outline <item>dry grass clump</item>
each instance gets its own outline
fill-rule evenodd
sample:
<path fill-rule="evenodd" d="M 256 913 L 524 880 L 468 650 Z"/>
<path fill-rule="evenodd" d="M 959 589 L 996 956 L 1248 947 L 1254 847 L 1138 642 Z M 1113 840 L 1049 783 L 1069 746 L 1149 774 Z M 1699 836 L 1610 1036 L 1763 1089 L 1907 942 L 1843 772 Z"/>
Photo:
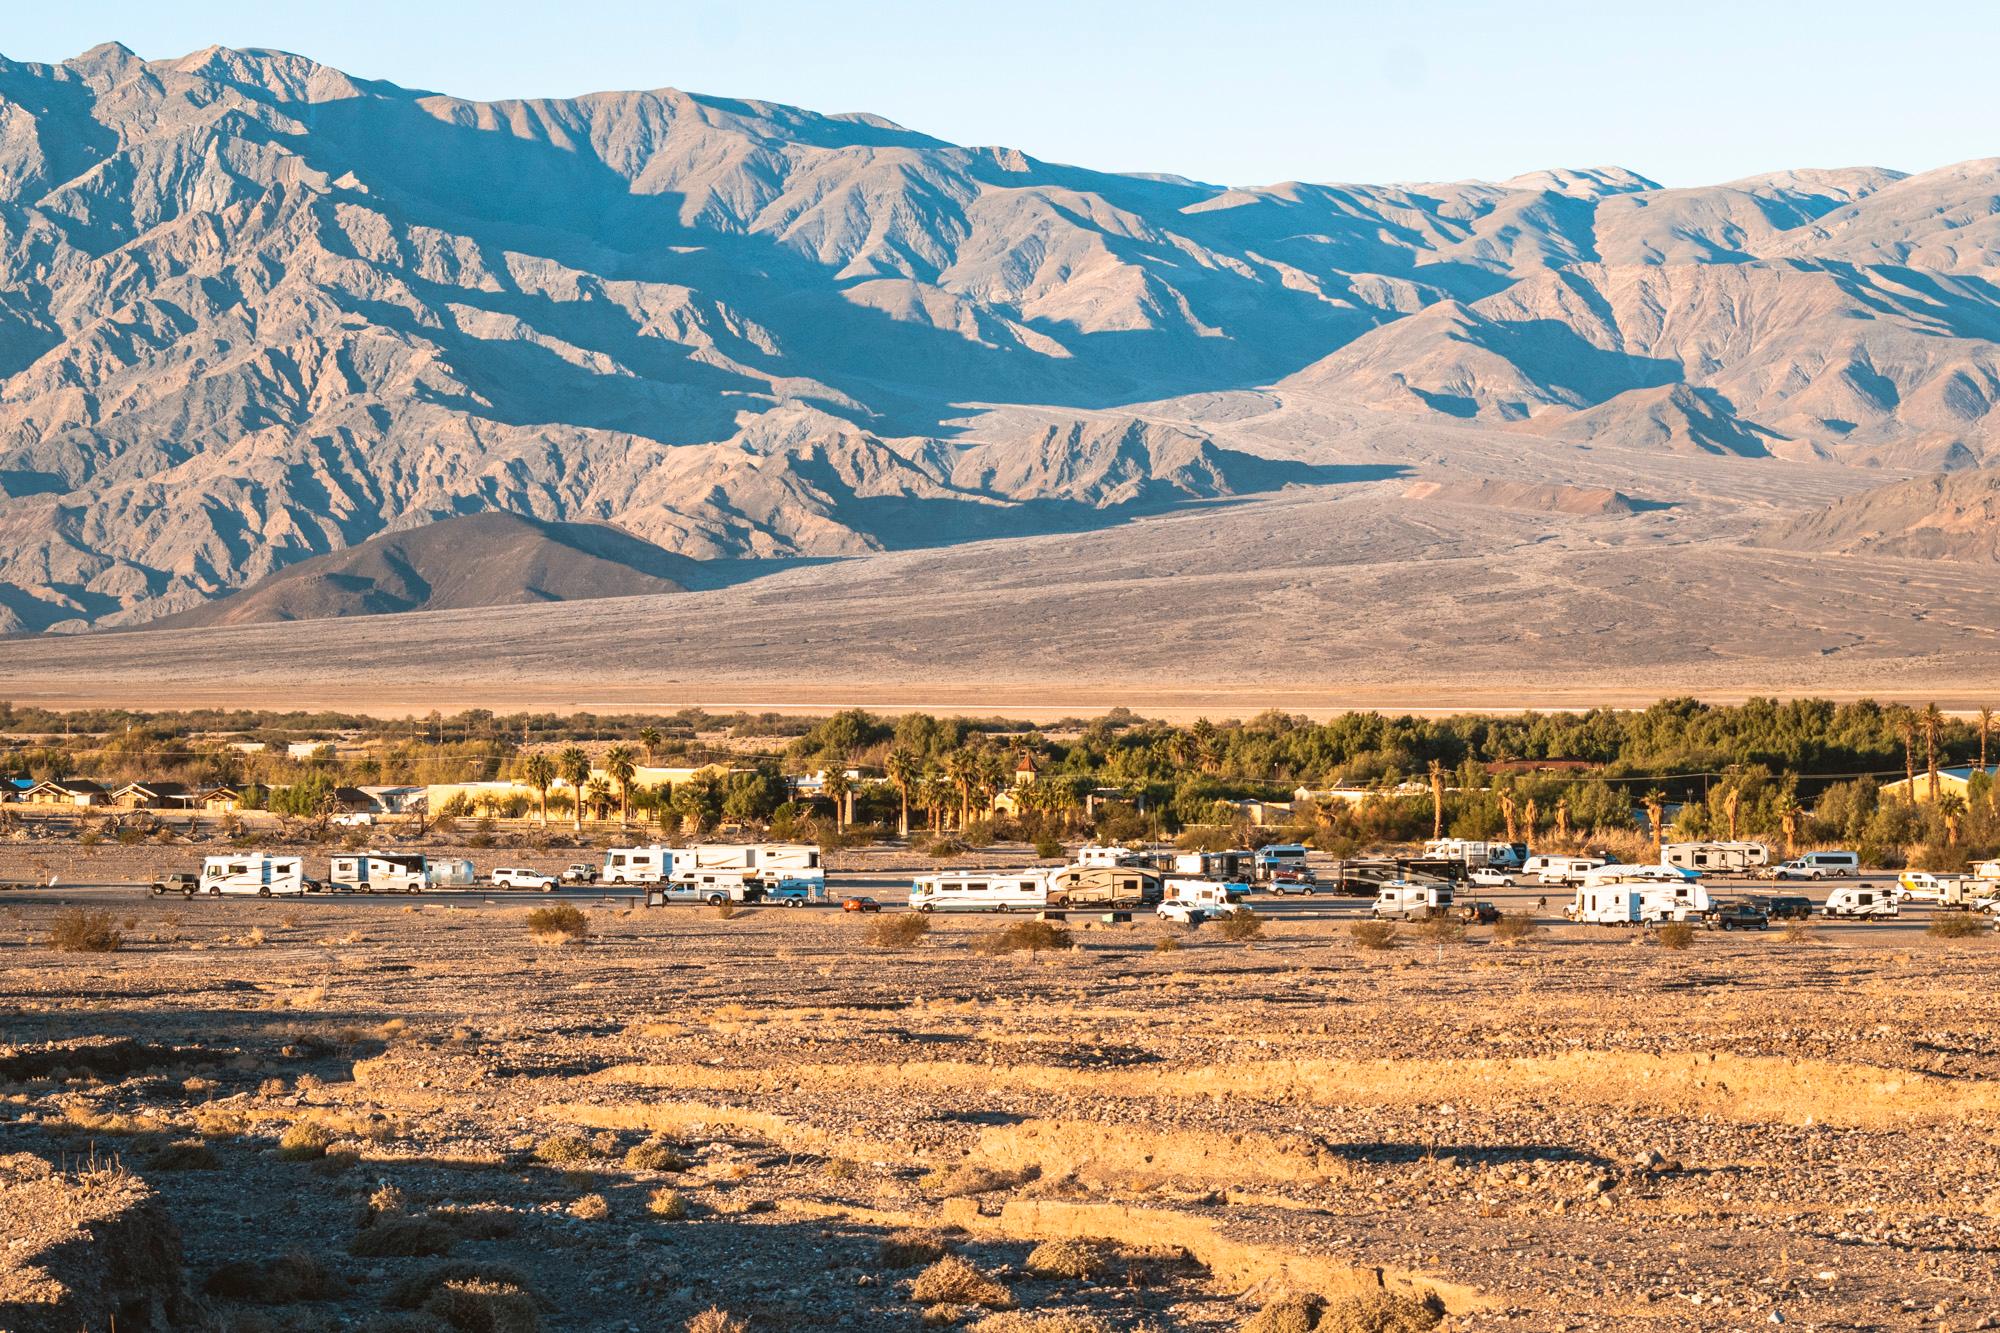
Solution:
<path fill-rule="evenodd" d="M 855 1179 L 862 1174 L 862 1165 L 849 1158 L 842 1157 L 828 1159 L 822 1164 L 820 1173 L 827 1179 L 835 1181 L 846 1181 Z"/>
<path fill-rule="evenodd" d="M 1398 934 L 1396 922 L 1369 920 L 1358 920 L 1349 924 L 1348 933 L 1358 947 L 1367 950 L 1382 951 L 1397 948 Z"/>
<path fill-rule="evenodd" d="M 927 1172 L 918 1183 L 934 1194 L 942 1198 L 965 1197 L 1016 1187 L 1029 1178 L 1025 1172 L 1000 1170 L 973 1163 L 964 1163 L 948 1170 L 940 1169 Z"/>
<path fill-rule="evenodd" d="M 588 1141 L 576 1135 L 558 1134 L 539 1141 L 534 1147 L 534 1155 L 538 1160 L 552 1165 L 567 1166 L 595 1160 L 600 1156 L 596 1148 Z"/>
<path fill-rule="evenodd" d="M 1543 929 L 1530 912 L 1522 911 L 1503 913 L 1492 925 L 1492 937 L 1499 942 L 1509 944 L 1520 944 Z"/>
<path fill-rule="evenodd" d="M 1063 1278 L 1083 1280 L 1093 1278 L 1104 1272 L 1110 1265 L 1112 1254 L 1107 1246 L 1098 1241 L 1075 1238 L 1060 1238 L 1042 1242 L 1031 1251 L 1026 1260 L 1026 1270 L 1038 1277 Z"/>
<path fill-rule="evenodd" d="M 1320 1333 L 1427 1333 L 1441 1323 L 1445 1314 L 1444 1306 L 1432 1290 L 1415 1295 L 1380 1290 L 1338 1299 L 1327 1307 L 1316 1326 Z"/>
<path fill-rule="evenodd" d="M 1327 1303 L 1316 1294 L 1295 1293 L 1282 1296 L 1268 1302 L 1240 1326 L 1240 1333 L 1309 1333 L 1318 1327 L 1327 1309 Z"/>
<path fill-rule="evenodd" d="M 746 1321 L 716 1306 L 712 1306 L 692 1317 L 685 1325 L 685 1333 L 748 1333 L 749 1326 Z"/>
<path fill-rule="evenodd" d="M 1174 934 L 1166 934 L 1157 938 L 1152 946 L 1155 952 L 1170 952 L 1182 950 L 1183 946 L 1179 937 Z"/>
<path fill-rule="evenodd" d="M 58 912 L 51 924 L 48 946 L 57 952 L 76 953 L 103 953 L 119 951 L 125 938 L 114 926 L 112 915 L 106 911 L 86 911 L 77 907 Z"/>
<path fill-rule="evenodd" d="M 969 1326 L 969 1333 L 1114 1333 L 1113 1325 L 1093 1315 L 1064 1311 L 1051 1313 L 1031 1314 L 1008 1312 L 987 1315 Z"/>
<path fill-rule="evenodd" d="M 717 919 L 728 920 L 734 918 L 737 914 L 738 910 L 735 904 L 727 900 L 712 905 L 713 914 Z"/>
<path fill-rule="evenodd" d="M 516 1270 L 504 1265 L 454 1261 L 429 1266 L 396 1282 L 386 1295 L 386 1304 L 391 1308 L 409 1310 L 422 1308 L 438 1290 L 453 1282 L 481 1282 L 512 1287 L 529 1292 L 527 1279 Z"/>
<path fill-rule="evenodd" d="M 359 1231 L 349 1245 L 349 1252 L 357 1257 L 372 1258 L 444 1256 L 449 1253 L 458 1238 L 454 1229 L 445 1222 L 428 1216 L 381 1217 Z"/>
<path fill-rule="evenodd" d="M 624 1155 L 624 1164 L 628 1169 L 661 1172 L 676 1172 L 685 1170 L 691 1163 L 674 1141 L 660 1137 L 654 1137 L 632 1147 Z"/>
<path fill-rule="evenodd" d="M 881 1239 L 878 1245 L 878 1261 L 883 1267 L 891 1269 L 905 1269 L 933 1263 L 947 1254 L 947 1245 L 943 1239 L 933 1234 L 915 1230 L 901 1230 Z"/>
<path fill-rule="evenodd" d="M 662 1188 L 654 1191 L 649 1197 L 647 1206 L 650 1214 L 663 1220 L 673 1221 L 684 1220 L 689 1216 L 689 1204 L 683 1195 L 672 1189 Z"/>
<path fill-rule="evenodd" d="M 435 1289 L 421 1307 L 425 1312 L 436 1316 L 457 1333 L 539 1333 L 540 1319 L 535 1300 L 527 1290 L 513 1282 L 467 1278 L 446 1281 Z"/>
<path fill-rule="evenodd" d="M 1460 943 L 1466 938 L 1467 930 L 1464 923 L 1445 916 L 1433 916 L 1419 922 L 1415 928 L 1415 932 L 1421 941 L 1429 945 L 1438 946 Z"/>
<path fill-rule="evenodd" d="M 520 1218 L 513 1212 L 497 1204 L 475 1205 L 434 1209 L 430 1215 L 432 1219 L 448 1227 L 458 1239 L 475 1241 L 501 1239 L 515 1234 L 519 1230 Z"/>
<path fill-rule="evenodd" d="M 1224 938 L 1234 941 L 1243 941 L 1261 937 L 1263 930 L 1264 920 L 1252 911 L 1245 910 L 1225 915 L 1221 918 L 1218 929 Z"/>
<path fill-rule="evenodd" d="M 301 1120 L 293 1123 L 282 1134 L 279 1141 L 279 1155 L 283 1160 L 294 1161 L 316 1160 L 324 1157 L 328 1148 L 336 1139 L 335 1133 L 325 1125 L 309 1120 Z"/>
<path fill-rule="evenodd" d="M 1789 944 L 1805 944 L 1815 942 L 1818 938 L 1810 920 L 1802 918 L 1792 918 L 1785 921 L 1781 928 L 1783 940 Z"/>
<path fill-rule="evenodd" d="M 220 1169 L 220 1158 L 201 1139 L 185 1139 L 172 1142 L 154 1150 L 147 1159 L 147 1168 L 152 1171 L 195 1171 Z"/>
<path fill-rule="evenodd" d="M 983 937 L 974 947 L 976 952 L 994 956 L 1018 952 L 1038 953 L 1047 950 L 1066 950 L 1074 947 L 1073 936 L 1068 928 L 1046 921 L 1030 920 L 1015 923 Z"/>
<path fill-rule="evenodd" d="M 558 944 L 580 943 L 589 937 L 590 931 L 587 919 L 579 909 L 567 903 L 532 909 L 526 919 L 529 932 L 538 942 Z"/>
<path fill-rule="evenodd" d="M 1694 925 L 1686 922 L 1666 922 L 1655 928 L 1654 937 L 1658 945 L 1665 949 L 1679 951 L 1688 949 L 1693 943 L 1695 936 Z"/>
<path fill-rule="evenodd" d="M 341 1285 L 331 1273 L 315 1259 L 303 1254 L 292 1254 L 270 1261 L 244 1260 L 230 1263 L 212 1273 L 203 1284 L 204 1294 L 230 1300 L 272 1305 L 328 1299 L 341 1293 Z"/>
<path fill-rule="evenodd" d="M 1953 940 L 1969 938 L 1985 933 L 1990 927 L 1988 920 L 1982 915 L 1969 912 L 1939 912 L 1934 914 L 1927 929 L 1927 934 L 1937 938 Z"/>
<path fill-rule="evenodd" d="M 608 1202 L 602 1194 L 592 1193 L 580 1197 L 570 1203 L 567 1210 L 569 1215 L 583 1221 L 600 1221 L 609 1217 L 611 1209 Z"/>
<path fill-rule="evenodd" d="M 875 947 L 887 949 L 904 949 L 913 947 L 928 935 L 931 927 L 930 917 L 921 913 L 910 912 L 891 915 L 876 916 L 870 923 L 867 934 L 867 941 Z"/>
<path fill-rule="evenodd" d="M 910 1300 L 927 1305 L 945 1303 L 955 1305 L 970 1305 L 999 1310 L 1013 1309 L 1014 1297 L 1006 1286 L 959 1256 L 947 1255 L 930 1265 L 915 1279 L 910 1292 Z"/>

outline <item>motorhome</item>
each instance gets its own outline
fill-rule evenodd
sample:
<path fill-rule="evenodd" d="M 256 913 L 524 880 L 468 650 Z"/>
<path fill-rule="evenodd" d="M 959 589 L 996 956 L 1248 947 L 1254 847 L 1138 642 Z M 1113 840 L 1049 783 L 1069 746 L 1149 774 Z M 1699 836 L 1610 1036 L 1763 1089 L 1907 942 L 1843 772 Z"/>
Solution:
<path fill-rule="evenodd" d="M 1710 873 L 1743 873 L 1769 865 L 1769 849 L 1764 844 L 1755 842 L 1706 842 L 1667 843 L 1662 850 L 1662 863 Z"/>
<path fill-rule="evenodd" d="M 1079 849 L 1074 864 L 1081 867 L 1099 868 L 1149 864 L 1150 859 L 1146 853 L 1117 845 L 1088 844 Z"/>
<path fill-rule="evenodd" d="M 1970 873 L 1973 878 L 1994 883 L 2000 883 L 2000 859 L 1990 859 L 1973 863 L 1970 868 Z"/>
<path fill-rule="evenodd" d="M 1381 885 L 1371 909 L 1371 915 L 1377 918 L 1421 919 L 1441 915 L 1449 910 L 1453 901 L 1453 889 L 1450 884 L 1437 882 L 1420 883 L 1394 881 Z"/>
<path fill-rule="evenodd" d="M 1782 864 L 1773 872 L 1776 879 L 1800 879 L 1817 880 L 1829 877 L 1843 877 L 1855 875 L 1859 869 L 1859 856 L 1852 851 L 1819 851 L 1806 853 Z"/>
<path fill-rule="evenodd" d="M 1198 913 L 1198 919 L 1250 911 L 1243 899 L 1247 888 L 1245 884 L 1197 878 L 1172 877 L 1165 880 L 1161 914 L 1179 919 L 1187 919 L 1184 914 L 1188 912 Z M 1182 916 L 1165 912 L 1167 907 L 1175 907 Z"/>
<path fill-rule="evenodd" d="M 1899 916 L 1895 891 L 1858 887 L 1841 887 L 1831 891 L 1823 908 L 1824 914 L 1829 917 L 1856 918 L 1885 918 Z"/>
<path fill-rule="evenodd" d="M 1582 875 L 1607 865 L 1603 858 L 1537 854 L 1527 858 L 1523 866 L 1523 874 L 1544 885 L 1574 886 L 1582 882 Z"/>
<path fill-rule="evenodd" d="M 659 884 L 671 877 L 674 867 L 674 848 L 656 844 L 642 847 L 614 847 L 606 851 L 599 882 L 606 885 L 626 884 L 631 885 Z"/>
<path fill-rule="evenodd" d="M 1221 851 L 1193 852 L 1180 853 L 1173 856 L 1165 869 L 1175 874 L 1200 878 L 1212 878 L 1232 882 L 1249 882 L 1253 875 L 1255 854 L 1246 849 L 1230 849 Z"/>
<path fill-rule="evenodd" d="M 1465 877 L 1466 869 L 1463 862 L 1435 858 L 1380 857 L 1338 860 L 1334 863 L 1332 884 L 1335 892 L 1350 896 L 1374 898 L 1382 884 L 1398 881 L 1439 881 L 1456 885 Z"/>
<path fill-rule="evenodd" d="M 331 858 L 328 884 L 331 890 L 354 893 L 421 893 L 427 885 L 426 859 L 422 854 L 388 852 L 372 850 L 360 853 L 335 855 Z"/>
<path fill-rule="evenodd" d="M 782 879 L 815 882 L 824 890 L 825 876 L 819 847 L 812 844 L 765 843 L 761 844 L 704 844 L 672 850 L 669 877 L 692 871 L 741 870 L 750 882 L 770 886 Z"/>
<path fill-rule="evenodd" d="M 205 857 L 200 875 L 199 891 L 211 895 L 251 895 L 264 897 L 302 894 L 308 890 L 301 857 L 254 853 L 240 853 L 232 855 Z"/>
<path fill-rule="evenodd" d="M 1529 845 L 1523 842 L 1488 841 L 1448 838 L 1429 841 L 1424 844 L 1424 855 L 1432 858 L 1463 861 L 1469 869 L 1490 868 L 1502 870 L 1517 870 L 1524 867 L 1529 857 Z"/>
<path fill-rule="evenodd" d="M 1006 872 L 984 871 L 946 871 L 915 879 L 908 898 L 911 908 L 920 912 L 985 912 L 1040 911 L 1050 907 L 1050 874 L 1043 868 Z"/>
<path fill-rule="evenodd" d="M 1160 872 L 1140 866 L 1092 867 L 1073 865 L 1053 870 L 1046 875 L 1051 906 L 1120 908 L 1141 907 L 1158 903 L 1162 896 Z"/>
<path fill-rule="evenodd" d="M 461 858 L 440 858 L 427 860 L 426 871 L 429 887 L 436 889 L 457 889 L 474 887 L 477 882 L 477 872 L 472 860 Z"/>
<path fill-rule="evenodd" d="M 1640 886 L 1627 884 L 1597 884 L 1578 888 L 1572 902 L 1564 907 L 1563 914 L 1568 920 L 1588 924 L 1638 925 L 1644 920 L 1644 892 Z"/>

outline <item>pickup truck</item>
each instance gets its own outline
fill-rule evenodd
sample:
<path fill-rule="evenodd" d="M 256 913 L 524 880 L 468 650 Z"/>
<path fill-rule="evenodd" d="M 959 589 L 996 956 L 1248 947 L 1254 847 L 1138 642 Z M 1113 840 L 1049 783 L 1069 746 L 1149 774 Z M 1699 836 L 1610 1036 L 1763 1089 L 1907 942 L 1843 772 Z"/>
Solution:
<path fill-rule="evenodd" d="M 524 889 L 550 892 L 555 889 L 557 881 L 553 875 L 526 868 L 496 868 L 489 878 L 494 888 Z"/>

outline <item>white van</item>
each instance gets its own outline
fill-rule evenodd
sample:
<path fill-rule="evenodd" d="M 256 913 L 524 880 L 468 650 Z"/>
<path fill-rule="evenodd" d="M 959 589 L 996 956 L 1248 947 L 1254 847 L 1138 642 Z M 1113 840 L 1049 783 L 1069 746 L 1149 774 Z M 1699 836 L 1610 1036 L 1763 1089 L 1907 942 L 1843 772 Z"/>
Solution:
<path fill-rule="evenodd" d="M 200 891 L 213 896 L 225 895 L 284 896 L 304 894 L 306 888 L 302 857 L 257 853 L 205 857 L 200 877 Z"/>
<path fill-rule="evenodd" d="M 1851 918 L 1893 918 L 1899 915 L 1895 891 L 1858 887 L 1843 887 L 1832 890 L 1822 910 L 1827 917 Z"/>
<path fill-rule="evenodd" d="M 336 891 L 367 893 L 421 893 L 427 885 L 427 861 L 422 854 L 369 851 L 364 853 L 336 855 L 330 859 L 329 888 Z"/>
<path fill-rule="evenodd" d="M 1452 906 L 1453 890 L 1449 884 L 1439 882 L 1419 883 L 1397 880 L 1381 885 L 1370 913 L 1375 918 L 1421 919 L 1441 915 Z"/>
<path fill-rule="evenodd" d="M 1044 911 L 1050 904 L 1050 877 L 1045 869 L 1032 869 L 1016 871 L 959 871 L 941 872 L 914 880 L 908 904 L 919 912 L 981 912 Z"/>
<path fill-rule="evenodd" d="M 1608 862 L 1600 858 L 1537 854 L 1527 858 L 1522 868 L 1524 874 L 1544 885 L 1574 886 L 1580 883 L 1585 873 L 1605 866 Z"/>
<path fill-rule="evenodd" d="M 1810 852 L 1781 864 L 1774 872 L 1774 878 L 1817 880 L 1830 877 L 1846 877 L 1855 875 L 1859 869 L 1859 856 L 1852 851 L 1820 851 Z"/>

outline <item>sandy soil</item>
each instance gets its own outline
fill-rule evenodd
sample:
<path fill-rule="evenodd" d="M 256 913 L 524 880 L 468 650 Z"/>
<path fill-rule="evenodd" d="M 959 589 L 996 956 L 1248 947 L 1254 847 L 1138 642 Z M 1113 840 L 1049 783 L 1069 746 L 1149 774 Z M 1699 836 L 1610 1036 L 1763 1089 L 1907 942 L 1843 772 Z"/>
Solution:
<path fill-rule="evenodd" d="M 76 899 L 112 910 L 126 947 L 110 954 L 55 954 L 44 945 L 60 894 L 0 896 L 0 1150 L 51 1156 L 109 1147 L 157 1192 L 182 1233 L 189 1284 L 238 1327 L 441 1327 L 440 1263 L 520 1295 L 547 1329 L 671 1329 L 713 1304 L 769 1327 L 917 1328 L 923 1300 L 880 1242 L 909 1228 L 960 1252 L 1030 1314 L 1075 1316 L 1049 1328 L 1233 1328 L 1282 1292 L 1436 1291 L 1454 1328 L 1746 1328 L 1780 1319 L 1804 1328 L 1971 1328 L 2000 1313 L 2000 1016 L 1966 997 L 1986 994 L 2000 943 L 1822 928 L 1811 941 L 1704 934 L 1680 954 L 1612 932 L 1562 926 L 1510 947 L 1488 937 L 1364 951 L 1339 920 L 1273 915 L 1259 941 L 1075 921 L 1075 950 L 986 958 L 971 948 L 1002 923 L 942 919 L 914 949 L 872 947 L 868 921 L 823 911 L 655 909 L 583 899 L 589 942 L 556 946 L 531 936 L 523 908 L 421 900 L 184 903 L 100 890 Z M 1063 1235 L 1101 1241 L 1093 1277 L 1036 1274 L 1033 1247 Z M 277 1301 L 243 1271 L 311 1255 L 320 1275 Z M 664 1188 L 687 1214 L 670 1220 L 648 1210 Z M 968 1328 L 981 1316 L 968 1306 L 932 1316 Z"/>

